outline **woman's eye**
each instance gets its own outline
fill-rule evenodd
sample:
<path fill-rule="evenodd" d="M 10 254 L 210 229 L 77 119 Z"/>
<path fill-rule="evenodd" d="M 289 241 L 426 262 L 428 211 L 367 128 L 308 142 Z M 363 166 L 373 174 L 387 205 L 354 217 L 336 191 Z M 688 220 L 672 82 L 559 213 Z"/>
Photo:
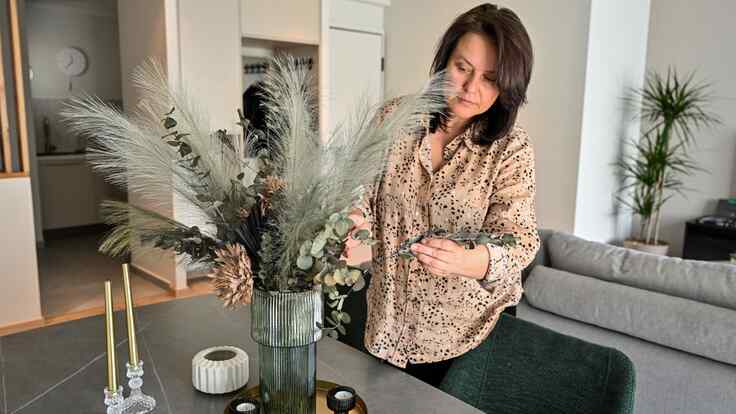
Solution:
<path fill-rule="evenodd" d="M 462 64 L 458 64 L 457 66 L 460 71 L 464 73 L 467 72 L 467 68 L 463 65 Z"/>
<path fill-rule="evenodd" d="M 496 82 L 496 78 L 494 76 L 493 78 L 491 77 L 485 76 L 484 78 L 487 82 L 491 83 L 495 83 Z"/>

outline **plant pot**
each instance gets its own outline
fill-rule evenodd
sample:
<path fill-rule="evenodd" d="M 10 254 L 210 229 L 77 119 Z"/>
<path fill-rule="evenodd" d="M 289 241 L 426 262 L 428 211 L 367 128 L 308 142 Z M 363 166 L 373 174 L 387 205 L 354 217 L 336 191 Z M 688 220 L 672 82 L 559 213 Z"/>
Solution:
<path fill-rule="evenodd" d="M 265 414 L 314 414 L 316 410 L 316 342 L 322 338 L 322 332 L 318 325 L 322 323 L 323 311 L 322 292 L 318 290 L 289 293 L 267 292 L 255 288 L 251 308 L 251 336 L 259 344 L 258 349 L 260 398 Z"/>
<path fill-rule="evenodd" d="M 635 250 L 643 252 L 657 255 L 662 256 L 666 256 L 668 252 L 669 248 L 669 243 L 649 244 L 639 240 L 624 240 L 624 247 Z"/>

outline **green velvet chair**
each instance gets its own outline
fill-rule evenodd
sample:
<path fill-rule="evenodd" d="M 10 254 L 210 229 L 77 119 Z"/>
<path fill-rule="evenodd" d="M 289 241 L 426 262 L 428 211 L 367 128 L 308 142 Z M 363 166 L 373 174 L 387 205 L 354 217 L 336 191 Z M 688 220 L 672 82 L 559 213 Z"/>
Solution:
<path fill-rule="evenodd" d="M 634 413 L 635 372 L 633 364 L 628 357 L 618 350 L 593 344 L 570 336 L 564 335 L 503 313 L 499 321 L 489 337 L 478 347 L 457 359 L 442 382 L 440 389 L 487 413 L 498 414 L 584 414 L 613 414 Z"/>

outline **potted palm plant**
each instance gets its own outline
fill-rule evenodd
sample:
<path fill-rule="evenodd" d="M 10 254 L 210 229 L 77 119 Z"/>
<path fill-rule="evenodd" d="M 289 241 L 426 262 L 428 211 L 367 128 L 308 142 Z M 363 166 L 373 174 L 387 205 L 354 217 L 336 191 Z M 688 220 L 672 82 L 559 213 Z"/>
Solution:
<path fill-rule="evenodd" d="M 617 199 L 640 217 L 639 236 L 624 241 L 624 247 L 666 256 L 670 244 L 660 239 L 661 212 L 665 203 L 676 194 L 685 195 L 686 188 L 681 177 L 703 170 L 692 160 L 691 150 L 696 138 L 695 131 L 700 128 L 712 126 L 720 122 L 717 117 L 706 109 L 710 96 L 708 84 L 695 82 L 693 73 L 683 77 L 673 69 L 668 69 L 666 77 L 654 72 L 648 74 L 644 87 L 633 91 L 630 101 L 641 101 L 641 117 L 643 124 L 641 139 L 628 142 L 633 150 L 621 158 L 617 164 L 622 175 L 623 184 Z"/>

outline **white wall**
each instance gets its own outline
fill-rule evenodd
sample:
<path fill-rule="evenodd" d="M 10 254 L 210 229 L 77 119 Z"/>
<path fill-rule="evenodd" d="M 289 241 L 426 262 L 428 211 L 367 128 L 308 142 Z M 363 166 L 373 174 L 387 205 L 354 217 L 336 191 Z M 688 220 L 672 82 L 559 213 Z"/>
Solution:
<path fill-rule="evenodd" d="M 699 144 L 693 155 L 695 160 L 700 166 L 709 170 L 710 174 L 698 173 L 685 178 L 685 186 L 696 190 L 687 194 L 687 199 L 677 195 L 664 206 L 661 234 L 663 239 L 671 243 L 671 254 L 681 255 L 685 222 L 690 219 L 715 212 L 715 200 L 736 194 L 736 75 L 736 55 L 733 42 L 736 37 L 736 25 L 732 22 L 736 12 L 736 2 L 728 0 L 704 0 L 696 3 L 683 0 L 652 0 L 652 6 L 648 47 L 647 69 L 665 73 L 670 64 L 683 74 L 696 69 L 698 78 L 712 83 L 715 97 L 711 107 L 722 119 L 723 123 L 720 127 L 695 133 Z"/>
<path fill-rule="evenodd" d="M 196 0 L 178 0 L 178 25 L 180 68 L 181 81 L 187 91 L 201 99 L 201 106 L 209 112 L 212 130 L 222 129 L 241 134 L 240 127 L 235 126 L 238 119 L 236 110 L 242 106 L 242 80 L 239 0 L 219 0 L 216 7 L 209 3 Z M 267 22 L 272 25 L 277 25 L 281 22 L 275 20 Z"/>
<path fill-rule="evenodd" d="M 0 282 L 3 286 L 0 290 L 0 326 L 36 320 L 41 319 L 40 295 L 37 264 L 32 201 L 30 179 L 26 177 L 16 178 L 0 179 L 0 194 L 2 198 L 0 205 L 0 265 Z"/>
<path fill-rule="evenodd" d="M 171 84 L 180 86 L 197 99 L 198 105 L 209 113 L 211 131 L 224 128 L 234 133 L 239 133 L 237 111 L 242 101 L 242 70 L 241 65 L 240 2 L 236 0 L 220 0 L 216 6 L 196 0 L 118 0 L 124 105 L 130 110 L 140 97 L 127 80 L 132 70 L 149 57 L 155 57 L 165 69 Z M 175 290 L 187 288 L 187 269 L 178 262 L 173 254 L 155 249 L 141 249 L 133 252 L 133 265 L 166 281 Z M 159 212 L 185 223 L 196 224 L 172 195 L 171 203 L 160 207 Z M 135 194 L 130 194 L 130 202 L 142 202 Z"/>
<path fill-rule="evenodd" d="M 165 0 L 118 0 L 118 13 L 123 104 L 126 111 L 132 111 L 140 98 L 140 94 L 131 84 L 130 77 L 136 67 L 151 57 L 155 58 L 166 69 L 168 60 L 167 56 L 166 11 Z M 136 267 L 163 280 L 173 288 L 177 287 L 177 270 L 175 257 L 172 253 L 156 249 L 138 249 L 132 253 L 132 264 Z M 157 206 L 156 210 L 171 217 L 173 213 L 173 196 L 170 204 Z M 128 193 L 129 202 L 145 206 L 138 195 L 134 193 Z"/>
<path fill-rule="evenodd" d="M 34 73 L 31 89 L 33 98 L 64 98 L 70 95 L 68 88 L 68 79 L 59 69 L 56 62 L 56 54 L 65 47 L 76 47 L 83 50 L 88 60 L 88 69 L 80 76 L 72 79 L 73 92 L 85 91 L 105 99 L 119 99 L 121 87 L 117 21 L 114 4 L 104 14 L 99 7 L 87 9 L 67 6 L 64 2 L 53 3 L 49 2 L 30 1 L 26 12 L 27 36 L 29 51 L 29 60 Z"/>
<path fill-rule="evenodd" d="M 588 39 L 588 51 L 579 161 L 574 233 L 583 238 L 606 242 L 623 240 L 629 236 L 631 227 L 631 212 L 619 207 L 615 197 L 620 185 L 615 163 L 621 155 L 624 138 L 637 138 L 640 124 L 636 119 L 634 109 L 624 103 L 623 98 L 632 88 L 641 88 L 644 79 L 649 13 L 649 0 L 620 0 L 613 2 L 606 0 L 592 0 Z"/>
<path fill-rule="evenodd" d="M 537 175 L 537 213 L 540 226 L 570 231 L 574 229 L 576 191 L 586 65 L 590 0 L 553 1 L 509 0 L 499 3 L 514 10 L 520 17 L 530 34 L 535 52 L 535 65 L 528 93 L 529 103 L 521 112 L 519 123 L 528 130 L 535 147 Z M 417 90 L 427 78 L 435 46 L 454 17 L 483 2 L 470 0 L 445 1 L 441 0 L 395 0 L 386 10 L 386 98 Z"/>

